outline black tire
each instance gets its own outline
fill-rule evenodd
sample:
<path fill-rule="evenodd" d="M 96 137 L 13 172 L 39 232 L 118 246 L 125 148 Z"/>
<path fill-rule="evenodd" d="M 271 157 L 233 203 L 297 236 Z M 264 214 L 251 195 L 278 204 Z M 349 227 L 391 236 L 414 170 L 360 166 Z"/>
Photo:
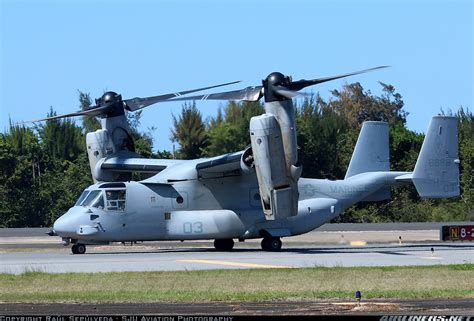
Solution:
<path fill-rule="evenodd" d="M 264 238 L 261 243 L 261 246 L 264 251 L 280 251 L 282 247 L 282 243 L 279 237 L 270 237 L 268 238 Z"/>
<path fill-rule="evenodd" d="M 77 247 L 75 243 L 71 248 L 72 253 L 74 254 L 78 254 L 77 249 Z"/>
<path fill-rule="evenodd" d="M 280 251 L 282 247 L 282 240 L 281 242 L 280 238 L 271 238 L 269 242 L 269 247 L 270 251 Z"/>
<path fill-rule="evenodd" d="M 230 251 L 232 250 L 234 246 L 234 242 L 233 239 L 216 239 L 214 242 L 214 246 L 216 250 L 221 251 Z"/>
<path fill-rule="evenodd" d="M 74 255 L 75 254 L 85 254 L 86 250 L 86 246 L 83 244 L 77 243 L 79 244 L 74 245 L 76 250 L 75 249 L 76 253 L 75 252 L 74 254 L 74 250 L 73 251 Z"/>

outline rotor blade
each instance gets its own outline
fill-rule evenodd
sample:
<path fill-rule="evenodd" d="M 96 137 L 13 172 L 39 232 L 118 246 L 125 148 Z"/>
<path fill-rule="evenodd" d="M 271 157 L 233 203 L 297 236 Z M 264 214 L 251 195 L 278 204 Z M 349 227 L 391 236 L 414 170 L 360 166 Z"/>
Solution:
<path fill-rule="evenodd" d="M 124 100 L 127 110 L 132 111 L 138 110 L 151 105 L 159 102 L 168 100 L 172 98 L 179 97 L 183 95 L 191 93 L 205 90 L 223 86 L 239 83 L 240 81 L 231 82 L 217 85 L 216 85 L 195 89 L 184 91 L 179 92 L 160 95 L 142 98 L 137 97 L 130 99 Z"/>
<path fill-rule="evenodd" d="M 329 77 L 320 78 L 309 80 L 302 79 L 302 80 L 292 82 L 289 87 L 289 89 L 297 91 L 309 86 L 315 85 L 321 83 L 338 79 L 346 77 L 364 73 L 376 70 L 391 67 L 389 66 L 380 66 L 372 68 L 345 74 Z"/>
<path fill-rule="evenodd" d="M 290 90 L 284 87 L 280 86 L 273 86 L 272 89 L 278 94 L 287 98 L 291 98 L 290 99 L 297 97 L 298 96 L 306 95 L 304 93 L 300 93 L 296 91 Z"/>
<path fill-rule="evenodd" d="M 263 97 L 263 86 L 251 86 L 240 90 L 209 94 L 205 95 L 200 95 L 187 97 L 183 97 L 167 100 L 170 101 L 196 100 L 220 100 L 243 101 L 257 101 Z"/>
<path fill-rule="evenodd" d="M 71 113 L 60 115 L 48 117 L 40 119 L 32 120 L 23 122 L 23 123 L 27 123 L 52 120 L 71 117 L 84 116 L 96 116 L 101 114 L 107 111 L 107 109 L 113 104 L 108 104 L 100 107 L 94 106 L 90 107 L 86 110 L 79 111 Z"/>

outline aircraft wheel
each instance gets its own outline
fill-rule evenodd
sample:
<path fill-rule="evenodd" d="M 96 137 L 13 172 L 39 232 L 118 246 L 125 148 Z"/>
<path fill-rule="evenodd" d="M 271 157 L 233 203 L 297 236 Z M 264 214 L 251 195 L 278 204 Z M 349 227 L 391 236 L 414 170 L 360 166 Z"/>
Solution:
<path fill-rule="evenodd" d="M 261 246 L 264 251 L 277 251 L 281 250 L 282 244 L 280 238 L 276 237 L 271 237 L 267 238 L 264 238 L 261 243 Z"/>
<path fill-rule="evenodd" d="M 71 249 L 73 254 L 84 254 L 86 251 L 86 246 L 83 244 L 78 243 L 78 244 L 73 245 Z"/>
<path fill-rule="evenodd" d="M 233 239 L 216 239 L 214 242 L 215 249 L 221 251 L 229 251 L 233 249 L 234 243 Z"/>

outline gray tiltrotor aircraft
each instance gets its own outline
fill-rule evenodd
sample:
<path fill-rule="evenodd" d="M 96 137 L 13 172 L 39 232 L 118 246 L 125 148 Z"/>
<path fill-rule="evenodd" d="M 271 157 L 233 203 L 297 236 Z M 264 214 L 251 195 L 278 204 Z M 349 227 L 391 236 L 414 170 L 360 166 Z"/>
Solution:
<path fill-rule="evenodd" d="M 353 204 L 362 201 L 380 201 L 390 198 L 390 186 L 413 183 L 421 197 L 432 198 L 454 197 L 459 195 L 459 164 L 457 146 L 457 119 L 452 117 L 436 116 L 432 118 L 423 145 L 413 172 L 390 172 L 388 124 L 383 121 L 367 121 L 363 125 L 344 180 L 307 179 L 300 177 L 302 169 L 297 156 L 296 128 L 292 98 L 299 95 L 298 91 L 308 86 L 381 68 L 376 68 L 333 77 L 295 81 L 279 73 L 272 73 L 258 86 L 227 92 L 188 97 L 182 95 L 216 86 L 159 96 L 124 100 L 116 93 L 108 92 L 96 101 L 97 105 L 87 110 L 46 119 L 86 115 L 100 116 L 103 128 L 87 134 L 87 151 L 95 184 L 85 189 L 74 206 L 54 223 L 52 234 L 62 237 L 65 246 L 73 242 L 72 253 L 85 254 L 87 244 L 106 244 L 110 242 L 132 242 L 136 241 L 213 239 L 217 250 L 232 250 L 235 240 L 263 238 L 261 245 L 264 250 L 273 251 L 281 249 L 281 238 L 309 232 L 329 221 Z M 211 158 L 194 160 L 144 159 L 134 152 L 134 146 L 123 110 L 133 111 L 161 101 L 209 99 L 256 101 L 265 98 L 265 113 L 250 120 L 250 146 L 242 151 Z M 149 178 L 141 181 L 131 181 L 131 172 L 149 173 Z"/>

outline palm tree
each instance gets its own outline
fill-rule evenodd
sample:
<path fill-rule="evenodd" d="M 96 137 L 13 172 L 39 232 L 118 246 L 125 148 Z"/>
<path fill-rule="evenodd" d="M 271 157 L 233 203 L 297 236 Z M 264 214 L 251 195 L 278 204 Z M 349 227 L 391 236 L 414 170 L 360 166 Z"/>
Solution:
<path fill-rule="evenodd" d="M 174 129 L 171 129 L 172 134 L 170 139 L 174 142 L 178 142 L 180 146 L 179 155 L 181 159 L 192 159 L 199 158 L 202 153 L 202 149 L 207 145 L 207 135 L 205 125 L 202 119 L 202 116 L 196 107 L 195 101 L 191 104 L 185 103 L 182 108 L 181 115 L 177 119 L 173 114 L 173 119 Z"/>

